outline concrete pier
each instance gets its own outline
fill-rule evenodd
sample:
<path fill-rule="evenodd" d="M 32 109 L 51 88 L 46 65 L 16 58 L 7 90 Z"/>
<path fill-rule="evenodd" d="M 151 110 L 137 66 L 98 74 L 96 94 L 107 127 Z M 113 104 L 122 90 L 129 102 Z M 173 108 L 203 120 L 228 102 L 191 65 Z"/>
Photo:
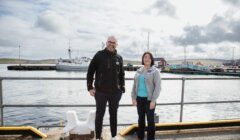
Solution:
<path fill-rule="evenodd" d="M 56 66 L 54 65 L 10 65 L 12 66 L 7 66 L 8 70 L 20 70 L 25 71 L 23 70 L 28 71 L 35 71 L 42 70 L 40 71 L 47 70 L 56 70 Z"/>
<path fill-rule="evenodd" d="M 163 71 L 161 72 L 166 73 L 181 74 L 185 74 L 200 75 L 212 75 L 227 76 L 239 76 L 240 78 L 240 72 L 210 72 L 196 71 L 187 71 L 175 70 L 172 70 L 168 71 Z"/>
<path fill-rule="evenodd" d="M 206 128 L 196 129 L 180 130 L 158 131 L 156 133 L 156 140 L 240 140 L 240 126 L 234 126 L 230 127 L 226 127 Z M 48 136 L 46 140 L 57 140 L 62 139 L 69 140 L 69 137 L 64 137 L 62 128 L 56 128 L 52 130 L 48 128 L 48 132 L 46 133 Z M 137 140 L 137 136 L 135 132 L 134 134 L 125 136 L 120 136 L 119 133 L 116 137 L 116 140 Z M 103 140 L 110 140 L 111 138 L 110 127 L 105 127 L 103 128 L 103 132 L 102 134 Z M 126 128 L 119 126 L 118 129 L 119 131 Z"/>
<path fill-rule="evenodd" d="M 27 71 L 31 71 L 46 70 L 56 70 L 56 66 L 54 65 L 12 65 L 7 67 L 9 71 L 10 70 L 16 70 Z M 127 71 L 135 71 L 140 67 L 136 66 L 131 66 L 133 67 L 128 66 L 124 66 L 124 70 Z"/>

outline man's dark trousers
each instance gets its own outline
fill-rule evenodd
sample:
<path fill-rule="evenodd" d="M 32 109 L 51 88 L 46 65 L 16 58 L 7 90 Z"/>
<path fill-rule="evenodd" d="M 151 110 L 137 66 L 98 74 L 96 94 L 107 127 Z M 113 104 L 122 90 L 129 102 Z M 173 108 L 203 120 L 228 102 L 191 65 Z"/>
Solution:
<path fill-rule="evenodd" d="M 96 91 L 95 95 L 96 105 L 96 112 L 95 127 L 96 139 L 100 139 L 102 131 L 103 119 L 105 113 L 107 102 L 108 102 L 109 108 L 110 120 L 110 124 L 112 138 L 116 136 L 117 128 L 117 111 L 119 106 L 119 102 L 121 98 L 122 94 L 122 92 L 120 91 L 116 93 L 112 94 L 108 94 L 97 91 Z"/>

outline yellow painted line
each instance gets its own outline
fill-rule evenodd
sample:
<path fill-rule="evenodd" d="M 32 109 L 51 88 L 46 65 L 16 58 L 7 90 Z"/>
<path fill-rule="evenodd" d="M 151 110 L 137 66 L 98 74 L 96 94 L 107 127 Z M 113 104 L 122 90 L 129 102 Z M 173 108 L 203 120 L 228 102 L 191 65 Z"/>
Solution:
<path fill-rule="evenodd" d="M 28 131 L 29 130 L 33 132 L 43 138 L 47 138 L 47 135 L 43 133 L 35 128 L 31 126 L 14 126 L 10 127 L 12 126 L 7 127 L 4 126 L 0 127 L 0 132 L 1 130 L 4 131 Z"/>
<path fill-rule="evenodd" d="M 157 127 L 170 126 L 184 126 L 188 125 L 188 126 L 192 125 L 196 125 L 211 124 L 215 124 L 230 123 L 239 123 L 240 121 L 240 120 L 218 120 L 216 121 L 200 122 L 186 122 L 180 123 L 182 122 L 176 123 L 160 123 L 162 124 L 158 123 L 154 125 Z M 135 124 L 131 125 L 128 127 L 120 131 L 120 135 L 122 136 L 126 135 L 134 129 L 138 128 L 138 124 Z"/>
<path fill-rule="evenodd" d="M 121 130 L 119 134 L 122 136 L 126 135 L 127 134 L 132 130 L 136 128 L 138 128 L 138 124 L 134 124 L 132 125 L 131 125 L 128 127 L 122 130 Z"/>
<path fill-rule="evenodd" d="M 157 122 L 156 126 L 174 126 L 178 125 L 179 126 L 190 125 L 194 125 L 209 124 L 214 124 L 229 123 L 236 123 L 240 122 L 240 120 L 217 120 L 219 121 L 215 121 L 201 122 L 187 122 L 179 123 L 181 122 L 177 123 L 160 123 L 162 124 L 158 123 Z"/>

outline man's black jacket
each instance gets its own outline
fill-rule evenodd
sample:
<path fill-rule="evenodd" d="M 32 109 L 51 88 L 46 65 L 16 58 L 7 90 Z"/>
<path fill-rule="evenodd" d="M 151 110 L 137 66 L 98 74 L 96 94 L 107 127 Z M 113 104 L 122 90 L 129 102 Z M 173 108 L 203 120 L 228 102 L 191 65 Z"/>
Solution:
<path fill-rule="evenodd" d="M 97 52 L 91 61 L 91 62 L 88 69 L 87 78 L 87 87 L 88 91 L 92 89 L 93 89 L 93 85 L 94 73 L 95 75 L 95 83 L 94 83 L 96 90 L 107 94 L 112 94 L 116 93 L 120 91 L 125 92 L 125 84 L 124 77 L 125 75 L 123 67 L 123 61 L 122 57 L 115 52 L 114 53 L 109 51 L 105 48 L 106 49 Z"/>

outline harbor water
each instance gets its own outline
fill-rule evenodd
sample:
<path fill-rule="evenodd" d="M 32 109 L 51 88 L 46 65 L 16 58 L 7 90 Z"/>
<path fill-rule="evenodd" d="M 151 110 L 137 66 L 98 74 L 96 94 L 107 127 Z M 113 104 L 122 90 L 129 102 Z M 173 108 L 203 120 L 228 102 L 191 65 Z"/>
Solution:
<path fill-rule="evenodd" d="M 49 104 L 95 104 L 94 98 L 87 92 L 85 80 L 49 80 L 51 81 L 43 80 L 3 80 L 3 104 L 31 104 L 36 105 Z M 30 125 L 34 126 L 51 125 L 64 125 L 66 118 L 66 111 L 71 110 L 76 110 L 80 120 L 84 120 L 86 117 L 89 110 L 95 109 L 94 107 L 90 108 L 79 108 L 81 107 L 65 108 L 56 107 L 50 108 L 46 107 L 40 108 L 27 107 L 23 108 L 7 107 L 4 110 L 4 125 Z M 187 102 L 209 101 L 240 100 L 240 80 L 192 80 L 190 81 L 186 81 L 185 86 L 185 94 L 184 101 Z M 214 120 L 225 119 L 240 119 L 240 103 L 232 103 L 228 104 L 224 104 L 189 105 L 184 105 L 183 116 L 183 121 L 185 122 Z M 72 77 L 86 77 L 86 72 L 70 72 L 48 71 L 7 71 L 7 65 L 0 65 L 0 76 L 3 77 Z M 181 80 L 176 81 L 172 80 L 170 81 L 162 80 L 162 90 L 157 101 L 159 103 L 178 103 L 181 99 Z M 172 106 L 157 106 L 156 112 L 159 116 L 159 123 L 172 122 L 179 122 L 180 105 L 174 105 Z M 119 107 L 118 118 L 119 124 L 137 123 L 137 114 L 136 107 Z M 126 93 L 123 94 L 121 99 L 120 104 L 131 104 L 131 92 L 133 81 L 126 80 Z M 167 78 L 196 77 L 206 77 L 210 78 L 219 77 L 226 77 L 228 76 L 196 75 L 181 75 L 161 73 L 161 77 Z M 104 121 L 104 124 L 109 124 L 109 117 L 108 110 L 106 110 Z M 135 72 L 127 72 L 125 77 L 129 78 L 133 78 Z"/>

